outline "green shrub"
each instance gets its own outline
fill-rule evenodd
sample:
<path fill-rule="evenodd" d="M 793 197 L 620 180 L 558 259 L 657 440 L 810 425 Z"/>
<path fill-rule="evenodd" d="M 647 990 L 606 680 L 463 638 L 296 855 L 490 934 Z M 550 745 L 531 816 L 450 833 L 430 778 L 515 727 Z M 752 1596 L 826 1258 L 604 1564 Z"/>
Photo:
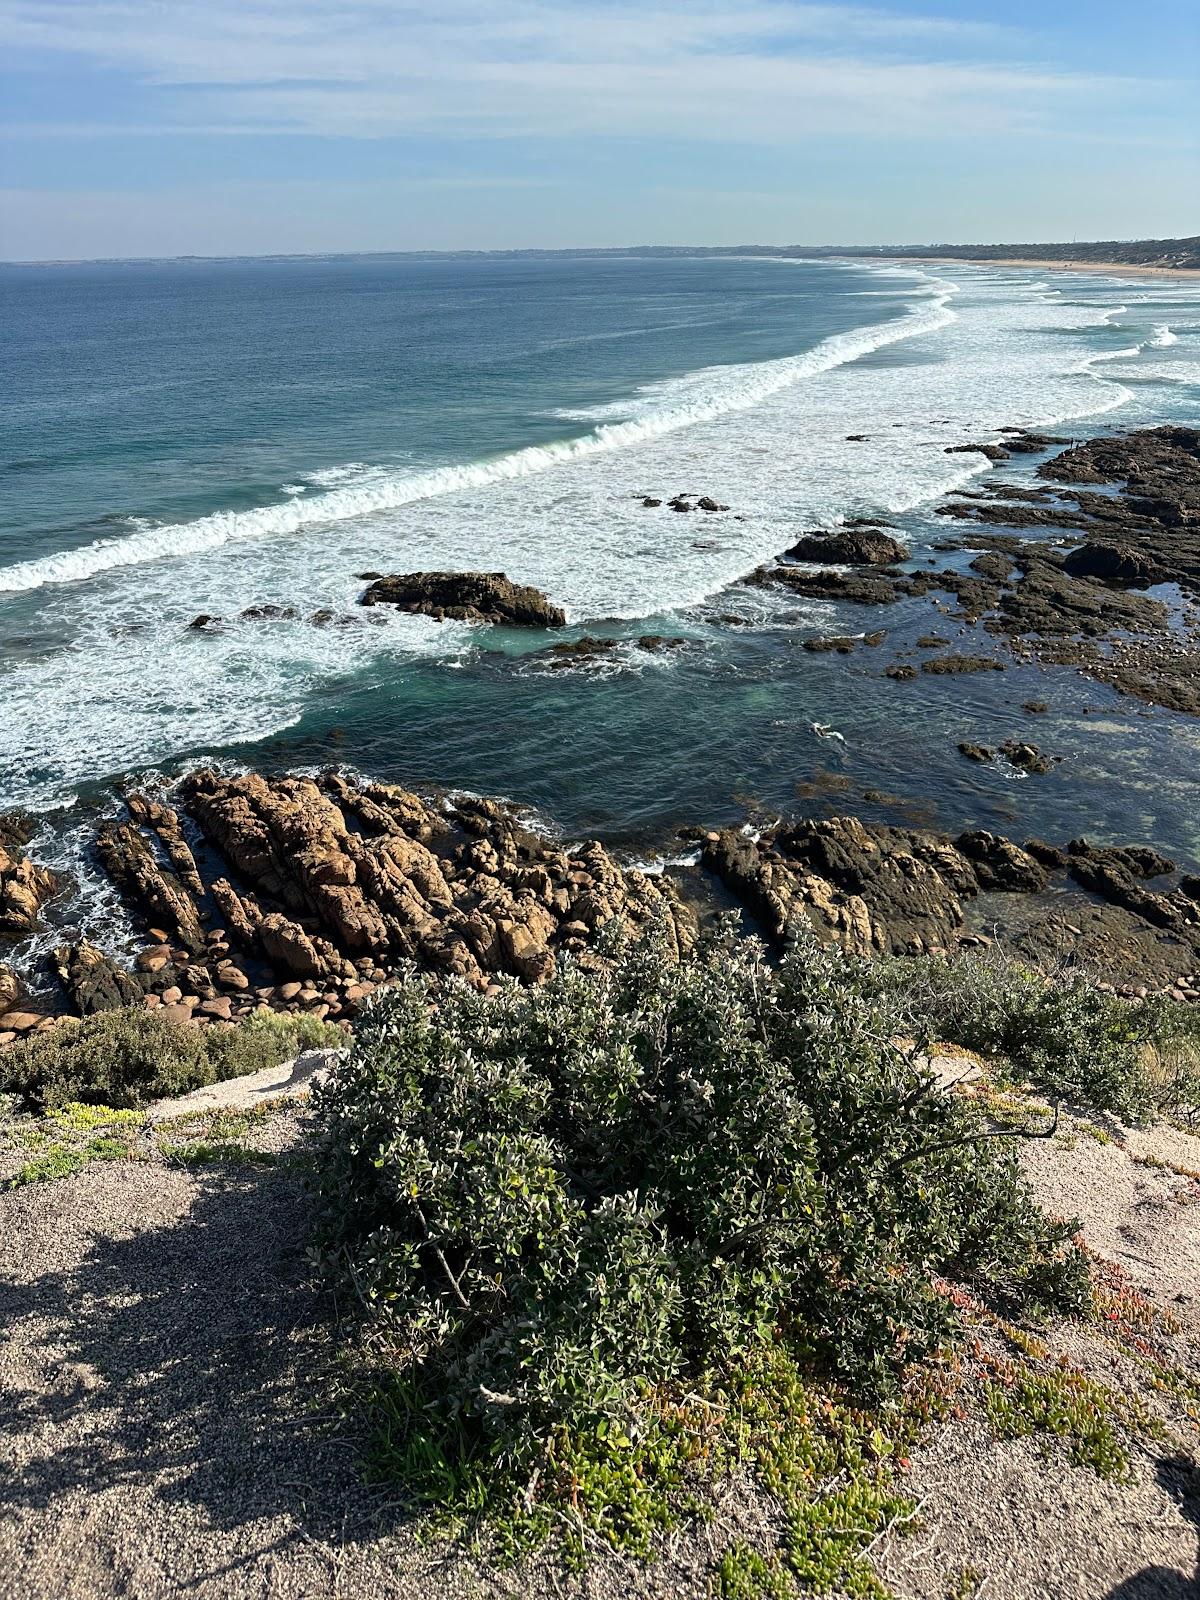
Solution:
<path fill-rule="evenodd" d="M 447 984 L 435 1013 L 418 976 L 380 994 L 358 1021 L 353 1049 L 317 1096 L 322 1251 L 364 1308 L 392 1366 L 387 1419 L 392 1466 L 451 1500 L 465 1496 L 464 1460 L 523 1483 L 581 1447 L 640 1451 L 639 1492 L 647 1494 L 665 1394 L 691 1395 L 777 1349 L 867 1396 L 893 1393 L 904 1368 L 945 1341 L 955 1312 L 930 1282 L 937 1273 L 969 1283 L 994 1304 L 1081 1309 L 1088 1275 L 1065 1227 L 1045 1221 L 1025 1193 L 1008 1146 L 989 1141 L 972 1107 L 936 1090 L 921 1067 L 894 1046 L 867 967 L 805 938 L 774 971 L 756 945 L 724 929 L 684 963 L 672 963 L 660 938 L 610 949 L 611 967 L 599 975 L 568 965 L 543 989 L 505 984 L 493 999 Z"/>
<path fill-rule="evenodd" d="M 20 1096 L 28 1106 L 51 1109 L 75 1102 L 129 1108 L 280 1063 L 304 1049 L 343 1042 L 344 1035 L 333 1026 L 303 1015 L 256 1013 L 232 1029 L 201 1028 L 175 1022 L 154 1011 L 130 1008 L 62 1022 L 52 1030 L 36 1033 L 0 1052 L 0 1089 Z"/>
<path fill-rule="evenodd" d="M 872 982 L 897 1031 L 1009 1058 L 1014 1076 L 1055 1100 L 1137 1121 L 1155 1110 L 1194 1114 L 1200 1095 L 1200 1021 L 1193 1008 L 1155 996 L 1134 1003 L 1101 991 L 1084 972 L 1049 973 L 990 952 L 941 958 L 902 958 L 879 960 L 872 969 Z"/>

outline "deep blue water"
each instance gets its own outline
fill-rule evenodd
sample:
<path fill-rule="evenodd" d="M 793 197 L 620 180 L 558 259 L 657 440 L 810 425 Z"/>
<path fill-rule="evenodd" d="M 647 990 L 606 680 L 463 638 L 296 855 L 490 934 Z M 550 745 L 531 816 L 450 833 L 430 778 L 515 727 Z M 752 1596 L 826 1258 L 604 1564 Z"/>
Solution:
<path fill-rule="evenodd" d="M 79 846 L 119 780 L 215 757 L 285 768 L 340 760 L 386 778 L 509 794 L 573 835 L 594 830 L 642 851 L 659 850 L 679 823 L 837 806 L 948 825 L 1154 840 L 1197 865 L 1194 726 L 1066 674 L 1031 669 L 898 685 L 882 668 L 935 620 L 926 601 L 866 614 L 740 588 L 736 580 L 809 529 L 869 511 L 895 520 L 921 561 L 947 529 L 930 515 L 939 497 L 987 465 L 944 448 L 1019 423 L 1079 434 L 1198 414 L 1200 294 L 1193 286 L 979 269 L 734 260 L 477 260 L 350 259 L 0 268 L 0 805 L 27 804 L 46 816 L 45 852 L 79 866 Z M 358 571 L 498 568 L 563 602 L 578 633 L 683 635 L 685 648 L 652 657 L 629 642 L 598 673 L 548 671 L 541 638 L 360 611 Z M 1023 779 L 962 761 L 956 742 L 1031 735 L 1020 704 L 1035 695 L 1052 703 L 1034 736 L 1065 761 L 1046 779 Z M 805 636 L 888 626 L 887 645 L 846 658 L 803 651 Z M 712 493 L 732 509 L 715 517 L 643 510 L 641 494 Z M 252 624 L 237 613 L 262 602 L 294 607 L 296 620 Z M 186 627 L 200 611 L 227 619 L 210 635 Z M 813 721 L 833 723 L 846 744 L 814 738 Z M 346 625 L 314 627 L 316 609 L 331 608 Z"/>

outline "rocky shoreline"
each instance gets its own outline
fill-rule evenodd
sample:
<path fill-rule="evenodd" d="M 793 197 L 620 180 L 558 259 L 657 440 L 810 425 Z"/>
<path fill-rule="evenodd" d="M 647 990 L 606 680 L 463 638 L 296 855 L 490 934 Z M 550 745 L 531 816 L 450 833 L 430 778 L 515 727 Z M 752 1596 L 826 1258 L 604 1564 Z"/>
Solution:
<path fill-rule="evenodd" d="M 989 656 L 959 651 L 921 662 L 919 671 L 938 673 L 1003 667 L 993 648 L 998 643 L 1017 661 L 1073 668 L 1125 695 L 1187 715 L 1200 715 L 1200 429 L 1173 426 L 1140 431 L 1120 438 L 1101 437 L 1054 453 L 1036 469 L 1041 483 L 1032 487 L 999 479 L 959 491 L 936 509 L 939 516 L 973 530 L 934 547 L 945 553 L 975 552 L 965 571 L 950 566 L 909 572 L 900 565 L 909 553 L 876 524 L 859 524 L 853 532 L 805 536 L 776 563 L 757 569 L 745 582 L 782 589 L 803 597 L 877 608 L 924 596 L 940 614 L 979 632 Z M 1066 440 L 1014 430 L 1003 433 L 1003 442 L 950 447 L 952 452 L 976 451 L 995 463 L 1052 449 Z M 896 660 L 884 673 L 903 682 L 919 670 Z"/>
<path fill-rule="evenodd" d="M 488 992 L 502 975 L 533 983 L 547 981 L 565 955 L 586 966 L 602 961 L 604 930 L 662 924 L 679 951 L 690 947 L 704 918 L 720 906 L 738 906 L 755 932 L 777 944 L 797 918 L 856 955 L 940 955 L 1002 942 L 1027 958 L 1125 973 L 1124 992 L 1170 991 L 1178 1000 L 1200 998 L 1200 876 L 1179 873 L 1171 860 L 1144 846 L 1099 847 L 1080 839 L 1059 847 L 1032 839 L 1020 845 L 983 829 L 948 835 L 839 817 L 782 823 L 764 832 L 686 828 L 681 835 L 699 849 L 699 873 L 653 874 L 621 864 L 596 840 L 564 849 L 502 802 L 462 796 L 431 800 L 391 784 L 359 783 L 334 769 L 317 778 L 227 775 L 201 768 L 180 780 L 169 804 L 134 792 L 125 797 L 127 817 L 99 828 L 96 853 L 140 929 L 144 944 L 126 967 L 83 938 L 62 944 L 50 958 L 64 1014 L 87 1015 L 124 1005 L 144 1005 L 178 1021 L 225 1026 L 264 1008 L 350 1022 L 361 1003 L 408 963 Z M 0 968 L 0 1045 L 57 1022 L 42 1006 L 22 1002 L 16 976 Z M 17 882 L 39 870 L 22 857 Z"/>
<path fill-rule="evenodd" d="M 950 836 L 843 817 L 779 822 L 762 833 L 690 826 L 681 835 L 701 852 L 698 872 L 654 875 L 620 864 L 597 840 L 566 847 L 535 830 L 510 804 L 460 795 L 425 795 L 329 769 L 316 778 L 222 773 L 202 767 L 162 794 L 126 793 L 123 816 L 97 828 L 94 857 L 128 909 L 143 942 L 129 968 L 80 937 L 62 943 L 49 961 L 59 987 L 55 1005 L 76 1015 L 136 1003 L 184 1020 L 225 1026 L 257 1009 L 301 1010 L 342 1022 L 406 961 L 486 990 L 501 976 L 544 982 L 565 954 L 588 964 L 606 925 L 663 922 L 683 949 L 714 905 L 734 903 L 768 939 L 779 940 L 797 915 L 856 953 L 934 954 L 1001 938 L 1018 953 L 1122 972 L 1130 990 L 1156 988 L 1191 999 L 1200 969 L 1200 880 L 1150 848 L 1016 842 L 981 829 Z M 958 632 L 920 634 L 918 662 L 881 650 L 890 630 L 803 640 L 806 650 L 851 655 L 866 646 L 890 680 L 1004 670 L 1007 659 L 1080 670 L 1126 695 L 1200 715 L 1200 430 L 1170 426 L 1068 447 L 1055 437 L 1007 429 L 995 443 L 963 445 L 998 462 L 1047 451 L 1033 487 L 998 480 L 958 492 L 937 511 L 964 532 L 934 548 L 971 557 L 964 567 L 920 568 L 881 518 L 807 534 L 745 583 L 871 607 L 924 596 Z M 432 616 L 550 631 L 567 620 L 549 597 L 496 573 L 363 574 L 362 605 L 390 605 Z M 51 899 L 67 887 L 25 853 L 33 830 L 24 818 L 0 817 L 0 937 L 27 939 Z M 622 644 L 654 653 L 688 642 L 651 634 L 630 641 L 586 635 L 536 651 L 551 669 L 592 670 Z M 0 1044 L 56 1024 L 44 996 L 29 1001 L 12 969 L 0 965 Z M 1002 761 L 1028 775 L 1052 771 L 1056 757 L 1012 738 L 993 748 L 964 740 L 961 755 L 976 762 Z M 646 510 L 726 512 L 712 496 L 645 497 Z"/>

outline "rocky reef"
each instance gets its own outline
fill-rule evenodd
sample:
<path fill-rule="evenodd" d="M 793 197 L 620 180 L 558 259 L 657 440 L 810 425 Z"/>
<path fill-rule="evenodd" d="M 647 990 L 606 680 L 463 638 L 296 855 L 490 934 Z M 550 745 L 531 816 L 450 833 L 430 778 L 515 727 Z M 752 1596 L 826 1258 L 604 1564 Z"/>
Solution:
<path fill-rule="evenodd" d="M 55 893 L 59 883 L 54 874 L 30 860 L 23 851 L 35 831 L 30 819 L 20 813 L 0 814 L 0 935 L 12 938 L 26 935 L 36 926 L 41 906 Z"/>
<path fill-rule="evenodd" d="M 422 572 L 388 576 L 368 575 L 373 579 L 359 602 L 366 607 L 386 604 L 401 610 L 435 618 L 533 628 L 559 628 L 566 625 L 566 613 L 535 588 L 514 583 L 503 573 L 451 572 Z"/>
<path fill-rule="evenodd" d="M 991 634 L 1019 659 L 1078 669 L 1119 692 L 1179 712 L 1200 716 L 1200 429 L 1172 426 L 1102 438 L 1059 451 L 1036 468 L 1041 484 L 1015 483 L 998 477 L 959 491 L 937 508 L 940 516 L 972 527 L 969 535 L 935 544 L 936 551 L 973 551 L 967 571 L 951 566 L 902 567 L 910 553 L 877 525 L 861 519 L 832 534 L 806 534 L 774 563 L 758 568 L 743 580 L 749 586 L 782 588 L 798 596 L 863 606 L 885 606 L 926 596 L 941 613 Z M 1055 436 L 1006 429 L 1002 444 L 951 446 L 952 452 L 974 450 L 999 462 L 1066 443 Z M 932 674 L 1001 667 L 996 658 L 960 652 L 922 662 L 920 670 Z M 889 678 L 909 681 L 918 669 L 897 660 L 883 669 Z M 1146 593 L 1155 586 L 1174 586 L 1183 603 L 1182 617 L 1170 596 Z M 921 649 L 949 642 L 929 634 L 917 641 Z M 842 571 L 818 565 L 834 561 Z"/>
<path fill-rule="evenodd" d="M 124 818 L 105 821 L 96 832 L 96 856 L 133 915 L 144 943 L 128 967 L 81 938 L 62 943 L 49 961 L 67 1009 L 77 1016 L 137 1003 L 187 1023 L 229 1024 L 257 1009 L 293 1010 L 348 1022 L 365 999 L 407 964 L 487 991 L 503 974 L 534 984 L 548 980 L 566 954 L 588 967 L 604 960 L 602 932 L 618 923 L 634 935 L 654 922 L 680 951 L 689 948 L 705 915 L 732 900 L 770 940 L 780 941 L 798 918 L 854 954 L 932 954 L 991 941 L 996 932 L 1028 956 L 1121 970 L 1139 984 L 1178 989 L 1200 968 L 1200 882 L 1148 847 L 1098 847 L 1078 839 L 1062 847 L 971 829 L 954 837 L 843 816 L 782 822 L 765 832 L 682 830 L 701 845 L 701 872 L 679 880 L 622 865 L 596 840 L 565 848 L 503 802 L 468 796 L 426 797 L 391 784 L 363 782 L 333 769 L 317 777 L 221 773 L 205 767 L 184 777 L 167 799 L 130 793 Z M 0 967 L 0 1044 L 54 1021 L 22 1004 L 15 975 Z M 1042 752 L 1015 744 L 999 753 L 1030 770 L 1044 770 Z M 997 753 L 973 746 L 963 752 L 987 760 Z"/>
<path fill-rule="evenodd" d="M 1127 976 L 1131 987 L 1176 988 L 1200 967 L 1200 878 L 1177 874 L 1174 863 L 1148 847 L 1102 847 L 1079 838 L 1060 848 L 1032 839 L 1021 845 L 985 830 L 970 830 L 952 838 L 932 831 L 866 823 L 850 816 L 782 823 L 757 837 L 735 829 L 706 835 L 703 861 L 773 940 L 780 941 L 796 918 L 805 918 L 821 936 L 860 956 L 940 954 L 962 946 L 989 944 L 999 930 L 1008 948 L 1037 960 L 1069 961 Z"/>
<path fill-rule="evenodd" d="M 72 1011 L 83 1014 L 133 1002 L 162 1008 L 179 1020 L 228 1022 L 257 1008 L 304 1010 L 335 1020 L 351 1017 L 360 1002 L 406 962 L 482 988 L 504 973 L 535 984 L 551 976 L 562 953 L 593 961 L 597 934 L 617 920 L 634 932 L 654 919 L 682 949 L 694 939 L 694 918 L 669 880 L 622 867 L 595 841 L 569 849 L 530 829 L 516 811 L 500 802 L 463 796 L 434 801 L 390 784 L 360 784 L 335 771 L 316 778 L 227 775 L 203 768 L 182 779 L 171 805 L 134 792 L 125 799 L 129 818 L 100 825 L 96 855 L 149 940 L 129 972 L 83 940 L 59 947 L 53 964 Z"/>

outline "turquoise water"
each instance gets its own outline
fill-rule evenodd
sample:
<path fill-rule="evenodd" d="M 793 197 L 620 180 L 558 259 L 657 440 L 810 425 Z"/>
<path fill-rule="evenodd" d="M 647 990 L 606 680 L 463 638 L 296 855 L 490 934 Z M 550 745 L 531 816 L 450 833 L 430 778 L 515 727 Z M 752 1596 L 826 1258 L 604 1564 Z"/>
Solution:
<path fill-rule="evenodd" d="M 78 916 L 111 915 L 86 866 L 86 837 L 120 781 L 216 758 L 287 769 L 340 761 L 380 777 L 508 794 L 571 835 L 595 831 L 644 855 L 662 852 L 679 823 L 828 808 L 1022 832 L 1152 839 L 1196 865 L 1195 726 L 1073 677 L 1030 669 L 902 684 L 881 676 L 894 651 L 937 620 L 924 601 L 866 613 L 739 588 L 736 580 L 809 529 L 868 512 L 897 521 L 920 563 L 946 531 L 929 508 L 988 465 L 944 448 L 1008 425 L 1049 426 L 1073 436 L 1198 415 L 1200 292 L 1190 285 L 1002 270 L 757 260 L 473 260 L 207 261 L 0 269 L 0 433 L 0 806 L 29 805 L 46 819 L 42 848 L 85 880 Z M 355 609 L 361 570 L 503 569 L 567 606 L 573 633 L 607 633 L 626 642 L 597 671 L 551 672 L 529 636 Z M 1066 758 L 1052 776 L 1030 780 L 963 762 L 957 740 L 998 741 L 1019 733 Z M 804 652 L 805 636 L 886 626 L 887 645 L 846 658 Z M 732 509 L 715 517 L 644 510 L 641 494 L 710 493 Z M 650 656 L 631 642 L 648 631 L 684 636 L 686 647 Z M 295 608 L 296 620 L 241 622 L 239 611 L 263 602 Z M 186 628 L 201 611 L 230 619 L 212 634 Z M 1053 707 L 1033 724 L 1019 709 L 1032 696 Z M 839 728 L 845 744 L 814 738 L 814 720 Z M 348 620 L 325 628 L 305 620 L 322 607 Z"/>

